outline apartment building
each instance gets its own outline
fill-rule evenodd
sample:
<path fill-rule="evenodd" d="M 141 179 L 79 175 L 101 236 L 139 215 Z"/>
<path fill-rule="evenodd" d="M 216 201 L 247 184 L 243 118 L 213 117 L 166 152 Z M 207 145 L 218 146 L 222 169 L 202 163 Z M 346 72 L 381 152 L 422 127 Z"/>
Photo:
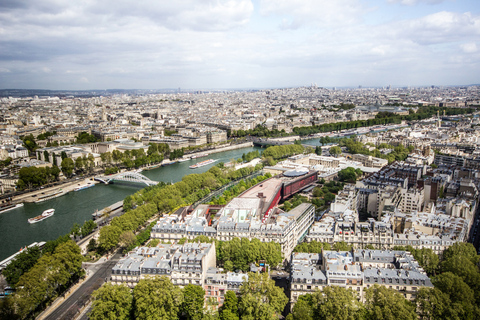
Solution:
<path fill-rule="evenodd" d="M 142 279 L 158 276 L 167 276 L 174 284 L 182 287 L 191 284 L 203 286 L 204 285 L 208 269 L 216 266 L 216 252 L 214 243 L 186 243 L 182 245 L 174 244 L 160 244 L 155 247 L 138 247 L 121 259 L 116 264 L 112 269 L 111 282 L 115 284 L 124 283 L 130 287 L 133 287 Z"/>
<path fill-rule="evenodd" d="M 362 249 L 349 251 L 324 251 L 318 254 L 306 253 L 293 253 L 291 261 L 290 286 L 290 301 L 292 309 L 300 295 L 321 291 L 327 286 L 339 286 L 351 289 L 363 300 L 365 290 L 377 284 L 396 290 L 409 300 L 414 300 L 419 289 L 423 287 L 432 288 L 433 286 L 430 280 L 418 263 L 409 252 L 403 251 L 371 250 Z"/>

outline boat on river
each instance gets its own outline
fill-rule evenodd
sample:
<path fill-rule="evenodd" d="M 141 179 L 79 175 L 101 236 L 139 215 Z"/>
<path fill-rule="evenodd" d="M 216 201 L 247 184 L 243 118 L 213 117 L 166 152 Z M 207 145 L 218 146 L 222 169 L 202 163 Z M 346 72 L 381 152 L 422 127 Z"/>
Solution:
<path fill-rule="evenodd" d="M 75 188 L 74 187 L 74 191 L 79 191 L 92 187 L 96 186 L 94 185 L 96 184 L 89 183 L 88 184 L 81 186 L 79 186 Z"/>
<path fill-rule="evenodd" d="M 209 164 L 213 163 L 217 160 L 209 159 L 204 161 L 203 161 L 193 165 L 189 166 L 190 169 L 195 169 L 199 167 L 205 166 Z"/>
<path fill-rule="evenodd" d="M 208 156 L 210 154 L 206 153 L 202 153 L 204 154 L 196 154 L 192 156 L 191 155 L 191 159 L 194 159 Z"/>
<path fill-rule="evenodd" d="M 28 222 L 31 224 L 39 222 L 44 220 L 54 215 L 55 209 L 46 209 L 41 215 L 28 219 Z"/>
<path fill-rule="evenodd" d="M 10 203 L 5 205 L 4 205 L 0 207 L 0 213 L 6 212 L 17 208 L 23 207 L 24 205 L 23 203 L 13 204 L 14 203 Z"/>
<path fill-rule="evenodd" d="M 40 196 L 39 196 L 35 202 L 35 203 L 39 203 L 45 201 L 61 196 L 64 194 L 64 191 L 60 189 L 61 190 L 52 193 Z"/>

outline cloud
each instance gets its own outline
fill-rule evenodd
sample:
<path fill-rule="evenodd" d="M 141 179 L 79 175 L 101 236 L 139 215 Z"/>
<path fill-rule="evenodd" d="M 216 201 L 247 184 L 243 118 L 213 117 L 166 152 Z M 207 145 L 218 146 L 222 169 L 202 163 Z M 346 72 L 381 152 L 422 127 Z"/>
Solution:
<path fill-rule="evenodd" d="M 73 88 L 106 88 L 215 87 L 291 86 L 311 83 L 345 85 L 394 83 L 388 80 L 393 77 L 404 84 L 415 83 L 408 80 L 410 76 L 420 83 L 422 79 L 441 79 L 435 73 L 455 67 L 455 75 L 474 78 L 479 74 L 477 44 L 479 36 L 479 17 L 476 13 L 450 12 L 442 4 L 422 8 L 426 14 L 415 11 L 417 19 L 407 15 L 409 8 L 402 8 L 401 21 L 388 3 L 384 1 L 372 10 L 371 3 L 358 0 L 302 0 L 260 0 L 253 5 L 252 0 L 202 0 L 162 1 L 146 0 L 141 2 L 105 0 L 64 1 L 60 0 L 15 1 L 7 0 L 0 3 L 0 87 L 11 87 L 13 82 L 17 87 Z M 455 78 L 445 76 L 445 82 Z"/>
<path fill-rule="evenodd" d="M 300 1 L 288 0 L 260 0 L 260 12 L 264 15 L 271 15 L 290 16 L 294 20 L 291 22 L 282 22 L 282 28 L 290 25 L 297 29 L 301 25 L 306 25 L 327 26 L 333 24 L 340 25 L 347 25 L 358 21 L 367 10 L 362 5 L 359 0 L 304 0 Z"/>
<path fill-rule="evenodd" d="M 226 30 L 243 25 L 249 20 L 254 8 L 251 0 L 228 0 L 224 1 L 212 0 L 194 0 L 172 1 L 144 0 L 140 3 L 133 1 L 105 0 L 101 1 L 93 0 L 86 0 L 79 2 L 74 2 L 54 0 L 40 0 L 32 1 L 28 6 L 21 0 L 18 5 L 15 1 L 8 0 L 0 17 L 10 22 L 25 20 L 28 24 L 44 26 L 83 26 L 87 23 L 95 28 L 104 28 L 121 27 L 126 25 L 133 20 L 140 20 L 147 24 L 151 24 L 164 27 L 173 30 L 179 30 L 186 29 L 207 31 L 218 30 Z"/>
<path fill-rule="evenodd" d="M 389 3 L 400 3 L 401 5 L 412 6 L 424 3 L 427 4 L 432 5 L 439 4 L 445 1 L 446 0 L 388 0 Z"/>
<path fill-rule="evenodd" d="M 461 44 L 460 46 L 463 52 L 468 53 L 474 53 L 478 51 L 477 47 L 475 42 L 468 42 L 470 43 Z"/>
<path fill-rule="evenodd" d="M 396 23 L 396 28 L 386 28 L 386 30 L 392 30 L 391 32 L 394 36 L 408 38 L 420 44 L 434 44 L 455 42 L 480 36 L 480 16 L 469 13 L 461 13 L 442 11 L 422 17 L 418 19 L 406 20 Z"/>

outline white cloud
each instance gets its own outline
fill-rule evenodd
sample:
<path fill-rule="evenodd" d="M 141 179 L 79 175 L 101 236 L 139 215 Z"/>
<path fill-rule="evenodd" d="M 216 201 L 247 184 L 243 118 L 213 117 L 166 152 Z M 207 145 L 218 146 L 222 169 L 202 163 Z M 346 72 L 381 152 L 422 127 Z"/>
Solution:
<path fill-rule="evenodd" d="M 284 15 L 291 16 L 294 21 L 285 20 L 286 23 L 282 23 L 282 27 L 290 25 L 297 28 L 301 25 L 310 25 L 326 26 L 333 24 L 338 26 L 351 24 L 360 20 L 362 15 L 367 10 L 362 5 L 359 0 L 304 0 L 300 1 L 292 0 L 260 0 L 260 10 L 263 15 Z"/>
<path fill-rule="evenodd" d="M 3 0 L 0 4 L 0 86 L 16 81 L 28 87 L 50 86 L 57 88 L 67 85 L 74 87 L 85 84 L 84 88 L 103 88 L 216 87 L 242 87 L 299 85 L 314 82 L 338 85 L 385 84 L 391 76 L 404 84 L 413 84 L 407 79 L 411 76 L 419 81 L 431 77 L 439 68 L 446 69 L 455 65 L 457 75 L 460 66 L 468 66 L 462 76 L 477 77 L 479 69 L 475 62 L 480 23 L 478 14 L 445 11 L 435 12 L 438 6 L 429 6 L 426 11 L 431 13 L 414 19 L 402 14 L 403 20 L 397 20 L 395 13 L 382 20 L 389 22 L 381 24 L 370 19 L 375 14 L 385 14 L 381 6 L 374 13 L 368 6 L 372 3 L 359 0 L 302 0 L 261 0 L 255 8 L 250 0 L 203 0 L 161 1 L 147 0 L 140 2 L 111 0 L 71 2 L 58 0 L 18 1 Z M 392 6 L 383 1 L 382 5 L 391 10 Z"/>
<path fill-rule="evenodd" d="M 460 46 L 463 51 L 463 52 L 468 53 L 474 53 L 478 51 L 477 47 L 475 42 L 468 42 L 470 43 L 461 44 Z"/>
<path fill-rule="evenodd" d="M 445 1 L 446 0 L 388 0 L 389 3 L 399 3 L 403 5 L 410 6 L 417 5 L 423 3 L 432 5 L 441 3 Z"/>
<path fill-rule="evenodd" d="M 480 16 L 471 14 L 470 12 L 462 13 L 450 12 L 442 11 L 416 19 L 400 21 L 385 26 L 385 28 L 379 28 L 380 31 L 396 38 L 406 38 L 423 45 L 455 42 L 480 36 Z"/>

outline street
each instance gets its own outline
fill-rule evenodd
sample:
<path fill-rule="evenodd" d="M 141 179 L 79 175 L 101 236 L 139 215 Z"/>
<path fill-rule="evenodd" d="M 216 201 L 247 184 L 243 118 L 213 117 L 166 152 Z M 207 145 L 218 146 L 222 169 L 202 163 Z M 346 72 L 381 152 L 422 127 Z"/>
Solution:
<path fill-rule="evenodd" d="M 108 261 L 101 263 L 93 264 L 87 268 L 88 272 L 94 272 L 80 287 L 58 306 L 45 317 L 42 319 L 49 320 L 58 320 L 63 319 L 67 320 L 74 319 L 78 312 L 89 302 L 91 294 L 97 289 L 102 286 L 106 279 L 108 280 L 112 268 L 121 257 L 122 253 L 117 253 Z"/>

